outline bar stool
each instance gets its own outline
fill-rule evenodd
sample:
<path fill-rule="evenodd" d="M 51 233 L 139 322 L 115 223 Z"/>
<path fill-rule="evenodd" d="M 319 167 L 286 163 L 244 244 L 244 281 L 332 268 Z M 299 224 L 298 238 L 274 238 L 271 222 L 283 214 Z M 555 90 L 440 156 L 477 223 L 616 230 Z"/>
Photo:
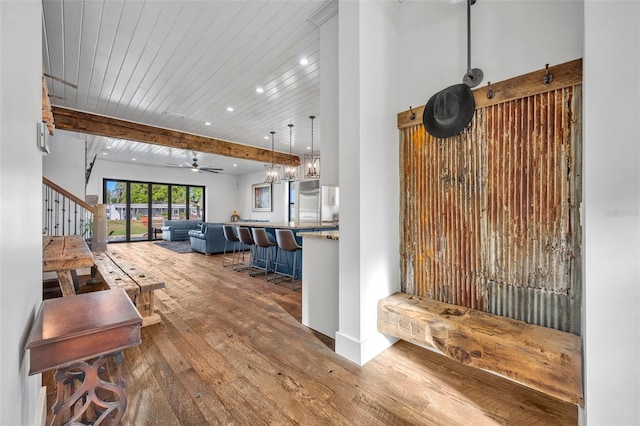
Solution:
<path fill-rule="evenodd" d="M 250 255 L 249 263 L 247 268 L 241 268 L 244 269 L 249 269 L 249 273 L 251 273 L 251 267 L 253 263 L 255 249 L 255 243 L 251 235 L 251 233 L 247 227 L 237 227 L 238 234 L 238 238 L 243 245 L 244 250 L 247 246 L 249 247 Z M 244 261 L 244 251 L 243 254 L 243 265 L 248 265 Z M 236 270 L 240 270 L 238 267 Z"/>
<path fill-rule="evenodd" d="M 256 252 L 254 258 L 255 262 L 252 262 L 249 273 L 251 276 L 251 269 L 255 268 L 260 269 L 265 271 L 264 275 L 264 279 L 266 282 L 268 273 L 271 269 L 272 263 L 273 263 L 271 254 L 273 250 L 271 248 L 277 248 L 277 243 L 269 239 L 266 230 L 263 228 L 252 228 L 252 233 L 253 239 L 256 245 Z M 260 257 L 260 252 L 264 252 L 264 257 Z M 264 267 L 260 266 L 260 262 L 264 262 Z M 257 249 L 262 247 L 262 250 Z"/>
<path fill-rule="evenodd" d="M 286 277 L 291 277 L 292 290 L 296 291 L 294 283 L 296 269 L 301 270 L 301 268 L 296 268 L 297 258 L 297 252 L 302 250 L 302 246 L 298 244 L 293 233 L 290 229 L 276 229 L 276 239 L 279 249 L 276 261 L 274 279 L 274 283 L 276 283 L 276 276 L 279 275 Z M 287 268 L 290 273 L 284 274 L 277 271 L 277 266 L 283 263 L 278 263 L 277 260 L 279 256 L 283 251 L 292 253 L 293 260 L 291 268 L 289 264 L 288 257 L 285 252 L 285 259 Z"/>
<path fill-rule="evenodd" d="M 227 244 L 230 243 L 232 247 L 232 254 L 231 263 L 232 269 L 236 270 L 235 269 L 237 265 L 237 253 L 237 244 L 241 242 L 233 230 L 233 227 L 230 225 L 223 225 L 223 232 L 225 239 L 225 243 L 222 261 L 223 268 L 230 265 L 225 265 L 225 261 L 229 259 L 226 255 L 227 251 Z"/>

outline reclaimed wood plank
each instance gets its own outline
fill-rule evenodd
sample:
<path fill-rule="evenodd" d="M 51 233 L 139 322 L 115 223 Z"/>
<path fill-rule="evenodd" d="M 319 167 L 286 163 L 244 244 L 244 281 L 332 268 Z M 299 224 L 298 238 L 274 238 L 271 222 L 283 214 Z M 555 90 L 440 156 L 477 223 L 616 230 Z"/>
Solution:
<path fill-rule="evenodd" d="M 63 297 L 72 296 L 76 294 L 75 292 L 73 280 L 72 275 L 70 270 L 66 269 L 67 270 L 56 271 L 58 281 Z"/>
<path fill-rule="evenodd" d="M 142 269 L 136 264 L 120 254 L 118 251 L 111 250 L 103 253 L 107 256 L 125 272 L 140 288 L 142 292 L 163 288 L 165 287 L 165 282 L 157 276 Z"/>
<path fill-rule="evenodd" d="M 549 71 L 553 76 L 552 82 L 546 85 L 542 83 L 542 79 L 545 74 L 545 68 L 499 82 L 491 82 L 491 88 L 495 95 L 491 98 L 487 98 L 488 86 L 476 88 L 473 93 L 477 109 L 546 92 L 576 85 L 582 83 L 582 58 L 549 67 Z M 397 118 L 397 126 L 399 130 L 422 123 L 425 104 L 398 113 Z M 416 116 L 411 119 L 413 112 Z"/>
<path fill-rule="evenodd" d="M 396 293 L 378 301 L 378 331 L 414 343 L 430 346 L 442 354 L 461 363 L 495 373 L 567 402 L 583 405 L 581 370 L 581 337 L 572 334 L 549 328 L 529 324 L 505 317 L 489 314 L 464 307 L 442 303 L 434 300 L 403 293 Z"/>
<path fill-rule="evenodd" d="M 279 164 L 291 164 L 295 166 L 299 165 L 300 161 L 299 157 L 280 152 L 273 152 L 269 150 L 207 137 L 133 122 L 54 106 L 52 109 L 57 129 L 67 130 L 96 135 L 136 141 L 177 148 L 264 162 L 274 161 Z"/>
<path fill-rule="evenodd" d="M 140 293 L 140 287 L 124 272 L 103 252 L 98 252 L 94 254 L 95 265 L 100 273 L 100 274 L 109 287 L 114 288 L 120 288 L 124 289 L 132 300 L 135 300 Z"/>

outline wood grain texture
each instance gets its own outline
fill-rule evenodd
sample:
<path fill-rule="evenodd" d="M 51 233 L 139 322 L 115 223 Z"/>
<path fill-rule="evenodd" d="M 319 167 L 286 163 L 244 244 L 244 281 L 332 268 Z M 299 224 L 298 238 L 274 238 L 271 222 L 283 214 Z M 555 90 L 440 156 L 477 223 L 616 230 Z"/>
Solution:
<path fill-rule="evenodd" d="M 74 269 L 87 268 L 93 266 L 93 257 L 91 252 L 86 244 L 80 235 L 69 235 L 65 236 L 47 236 L 43 237 L 43 271 L 58 271 Z"/>
<path fill-rule="evenodd" d="M 44 75 L 42 77 L 42 120 L 46 125 L 47 128 L 50 135 L 54 134 L 55 125 L 47 86 Z"/>
<path fill-rule="evenodd" d="M 499 82 L 491 83 L 491 88 L 495 95 L 491 98 L 487 98 L 488 86 L 479 87 L 473 91 L 475 102 L 477 109 L 547 92 L 577 85 L 582 83 L 582 58 L 549 67 L 549 71 L 553 78 L 550 84 L 543 84 L 542 80 L 546 72 L 544 68 L 536 71 Z M 421 124 L 425 105 L 422 105 L 399 113 L 397 119 L 397 127 L 401 129 Z M 411 112 L 415 113 L 415 119 L 411 119 Z"/>
<path fill-rule="evenodd" d="M 76 294 L 75 292 L 73 278 L 70 270 L 66 269 L 62 270 L 56 271 L 56 273 L 61 292 L 64 297 L 68 296 L 72 296 Z"/>
<path fill-rule="evenodd" d="M 568 402 L 583 405 L 581 370 L 581 337 L 569 333 L 530 324 L 504 317 L 485 313 L 461 306 L 447 304 L 430 299 L 402 293 L 397 293 L 380 300 L 378 307 L 378 330 L 383 333 L 436 349 L 442 354 L 461 363 L 496 373 Z"/>
<path fill-rule="evenodd" d="M 56 127 L 59 129 L 142 142 L 183 149 L 269 163 L 273 161 L 278 164 L 290 164 L 298 167 L 300 161 L 298 156 L 282 153 L 255 147 L 177 131 L 79 111 L 53 106 L 53 111 Z"/>
<path fill-rule="evenodd" d="M 146 241 L 109 246 L 142 268 L 153 271 L 166 282 L 166 289 L 155 290 L 156 305 L 163 323 L 142 329 L 142 345 L 126 350 L 122 368 L 130 403 L 122 425 L 160 424 L 165 425 L 240 424 L 327 425 L 481 425 L 512 424 L 577 425 L 577 407 L 496 376 L 462 364 L 402 340 L 361 368 L 334 353 L 333 341 L 301 325 L 301 292 L 291 290 L 287 284 L 277 285 L 222 267 L 222 255 L 205 256 L 198 253 L 176 254 Z"/>

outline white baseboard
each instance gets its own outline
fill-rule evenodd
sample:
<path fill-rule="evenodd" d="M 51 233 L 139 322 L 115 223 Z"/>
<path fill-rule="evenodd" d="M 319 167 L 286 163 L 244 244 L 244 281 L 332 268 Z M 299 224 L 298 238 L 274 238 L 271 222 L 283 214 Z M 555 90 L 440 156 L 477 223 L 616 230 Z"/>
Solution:
<path fill-rule="evenodd" d="M 387 336 L 381 333 L 376 333 L 364 340 L 360 341 L 338 331 L 335 336 L 335 352 L 347 359 L 361 366 L 371 360 L 398 341 L 396 337 Z"/>
<path fill-rule="evenodd" d="M 43 386 L 40 388 L 34 421 L 34 426 L 45 426 L 46 422 L 47 412 L 47 397 L 46 386 Z"/>

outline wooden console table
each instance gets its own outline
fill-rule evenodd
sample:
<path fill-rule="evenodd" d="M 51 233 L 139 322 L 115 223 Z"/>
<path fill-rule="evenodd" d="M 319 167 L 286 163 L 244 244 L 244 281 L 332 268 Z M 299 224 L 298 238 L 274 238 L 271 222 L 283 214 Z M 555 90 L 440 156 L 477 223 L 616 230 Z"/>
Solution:
<path fill-rule="evenodd" d="M 26 345 L 30 352 L 30 375 L 56 368 L 57 399 L 53 407 L 53 425 L 86 421 L 90 424 L 119 424 L 125 412 L 127 405 L 124 380 L 121 373 L 122 350 L 141 343 L 140 332 L 142 320 L 126 293 L 121 288 L 47 300 L 41 304 Z M 117 368 L 117 383 L 112 383 L 99 376 L 110 356 L 114 358 Z M 101 396 L 109 392 L 115 401 L 103 401 L 95 392 L 99 387 Z M 66 400 L 64 396 L 66 384 L 70 386 L 70 395 Z"/>
<path fill-rule="evenodd" d="M 72 271 L 83 268 L 90 268 L 94 266 L 93 256 L 89 248 L 83 238 L 79 235 L 68 235 L 66 236 L 47 236 L 43 237 L 43 271 L 46 272 L 52 271 L 57 273 L 58 279 L 63 296 L 75 295 Z"/>

